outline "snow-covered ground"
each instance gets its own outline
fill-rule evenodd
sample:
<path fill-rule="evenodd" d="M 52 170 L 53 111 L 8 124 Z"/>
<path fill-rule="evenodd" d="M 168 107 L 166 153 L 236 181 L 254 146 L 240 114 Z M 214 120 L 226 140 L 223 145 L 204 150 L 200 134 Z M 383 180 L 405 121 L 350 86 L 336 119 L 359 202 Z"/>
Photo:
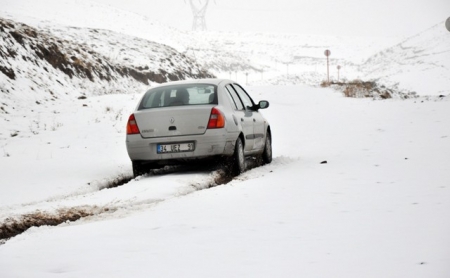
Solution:
<path fill-rule="evenodd" d="M 272 105 L 262 113 L 270 120 L 273 136 L 274 160 L 270 165 L 253 168 L 223 185 L 220 171 L 206 167 L 172 167 L 133 179 L 125 145 L 125 123 L 147 86 L 132 78 L 116 76 L 114 81 L 89 80 L 81 75 L 71 78 L 33 53 L 31 44 L 22 47 L 11 39 L 13 27 L 5 28 L 0 45 L 0 94 L 0 235 L 7 229 L 20 230 L 20 226 L 41 219 L 81 219 L 54 226 L 33 227 L 8 240 L 0 240 L 0 277 L 150 277 L 429 277 L 448 278 L 450 271 L 450 85 L 449 35 L 439 24 L 408 39 L 395 41 L 372 38 L 349 38 L 267 34 L 195 33 L 173 29 L 145 17 L 88 0 L 2 0 L 0 17 L 28 24 L 43 34 L 41 45 L 55 44 L 69 57 L 80 45 L 87 49 L 83 53 L 118 66 L 149 68 L 154 71 L 180 68 L 187 73 L 194 60 L 219 76 L 254 85 L 247 88 L 255 100 L 268 99 Z M 342 64 L 341 78 L 371 78 L 389 87 L 417 92 L 418 98 L 382 100 L 344 98 L 341 92 L 316 87 L 325 77 L 324 48 L 332 49 L 332 69 Z M 13 69 L 17 78 L 6 77 Z"/>
<path fill-rule="evenodd" d="M 272 105 L 264 113 L 272 125 L 274 144 L 274 160 L 271 164 L 250 170 L 224 185 L 214 186 L 217 173 L 206 169 L 178 169 L 136 179 L 116 188 L 103 189 L 115 178 L 132 176 L 124 142 L 125 120 L 137 101 L 137 95 L 113 95 L 90 97 L 77 103 L 58 102 L 53 105 L 58 114 L 38 110 L 15 117 L 33 116 L 39 123 L 13 137 L 2 138 L 0 214 L 0 223 L 32 213 L 51 215 L 77 207 L 95 215 L 54 227 L 32 228 L 0 245 L 0 277 L 46 277 L 55 274 L 65 277 L 146 277 L 150 276 L 169 277 L 275 277 L 447 277 L 450 272 L 450 221 L 450 123 L 448 98 L 424 97 L 416 99 L 375 101 L 368 99 L 349 99 L 334 91 L 300 86 L 267 86 L 248 88 L 255 99 L 268 99 Z"/>

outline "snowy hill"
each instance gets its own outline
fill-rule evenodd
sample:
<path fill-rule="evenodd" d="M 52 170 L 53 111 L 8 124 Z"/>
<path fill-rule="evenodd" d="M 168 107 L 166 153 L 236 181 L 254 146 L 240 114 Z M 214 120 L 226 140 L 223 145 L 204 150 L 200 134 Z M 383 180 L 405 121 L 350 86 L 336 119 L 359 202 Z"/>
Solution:
<path fill-rule="evenodd" d="M 68 0 L 64 1 L 50 0 L 35 1 L 25 0 L 6 0 L 0 16 L 22 22 L 60 37 L 67 36 L 79 43 L 94 44 L 93 49 L 106 56 L 122 63 L 136 62 L 138 67 L 153 66 L 139 54 L 142 50 L 141 43 L 133 44 L 141 39 L 170 46 L 194 60 L 218 77 L 231 78 L 243 83 L 252 84 L 300 84 L 317 85 L 326 79 L 326 60 L 323 53 L 325 49 L 331 49 L 330 64 L 330 77 L 333 81 L 338 79 L 337 65 L 341 65 L 340 78 L 348 80 L 358 79 L 375 80 L 394 89 L 415 92 L 419 95 L 437 95 L 449 93 L 450 83 L 448 71 L 450 62 L 447 50 L 450 43 L 448 34 L 442 23 L 407 40 L 398 38 L 354 37 L 337 37 L 285 34 L 202 32 L 181 31 L 151 20 L 151 15 L 145 16 L 119 9 L 110 5 L 103 5 L 91 0 Z M 110 43 L 98 44 L 110 38 L 104 30 L 98 34 L 78 28 L 90 28 L 113 31 L 117 34 L 123 34 L 122 39 L 118 39 L 116 48 Z M 149 47 L 145 55 L 152 55 Z"/>
<path fill-rule="evenodd" d="M 189 49 L 188 53 L 192 55 L 207 68 L 219 76 L 229 78 L 242 79 L 248 72 L 248 80 L 254 84 L 265 84 L 264 80 L 289 75 L 296 75 L 298 83 L 318 85 L 326 76 L 326 60 L 324 54 L 324 49 L 332 49 L 332 60 L 333 69 L 338 64 L 347 70 L 356 69 L 358 64 L 376 51 L 388 46 L 388 42 L 378 42 L 376 38 L 325 37 L 321 36 L 290 34 L 262 34 L 206 32 L 193 36 L 197 39 L 190 40 L 188 44 Z"/>
<path fill-rule="evenodd" d="M 444 23 L 442 22 L 412 37 L 407 39 L 396 45 L 380 52 L 369 58 L 365 63 L 361 65 L 360 70 L 366 72 L 366 78 L 375 79 L 380 79 L 381 82 L 391 85 L 396 85 L 405 89 L 414 90 L 423 95 L 446 95 L 450 93 L 450 34 L 444 27 Z"/>
<path fill-rule="evenodd" d="M 239 81 L 247 80 L 254 83 L 267 83 L 264 81 L 273 78 L 282 79 L 285 74 L 295 74 L 298 82 L 316 85 L 326 77 L 326 61 L 323 53 L 326 48 L 331 49 L 332 53 L 331 60 L 333 67 L 339 64 L 343 67 L 342 73 L 348 75 L 353 74 L 358 64 L 374 53 L 391 45 L 398 40 L 393 39 L 365 37 L 335 37 L 288 34 L 272 34 L 260 33 L 256 34 L 240 33 L 206 32 L 194 32 L 178 30 L 151 20 L 151 15 L 144 16 L 118 9 L 109 5 L 102 5 L 90 0 L 67 0 L 63 2 L 55 0 L 32 1 L 28 0 L 7 0 L 7 4 L 0 15 L 42 29 L 54 30 L 60 28 L 54 26 L 68 26 L 111 30 L 115 32 L 168 45 L 196 60 L 218 77 L 233 78 Z"/>
<path fill-rule="evenodd" d="M 27 99 L 36 102 L 40 102 L 58 99 L 70 94 L 99 95 L 120 92 L 141 92 L 149 82 L 156 82 L 160 83 L 172 80 L 212 76 L 202 70 L 200 65 L 171 47 L 109 31 L 103 30 L 61 27 L 50 30 L 37 29 L 20 23 L 0 18 L 1 39 L 0 44 L 0 71 L 2 75 L 0 79 L 0 88 L 2 96 L 1 113 L 7 113 L 13 109 L 15 104 L 8 102 L 20 99 Z M 123 57 L 123 51 L 128 55 Z"/>

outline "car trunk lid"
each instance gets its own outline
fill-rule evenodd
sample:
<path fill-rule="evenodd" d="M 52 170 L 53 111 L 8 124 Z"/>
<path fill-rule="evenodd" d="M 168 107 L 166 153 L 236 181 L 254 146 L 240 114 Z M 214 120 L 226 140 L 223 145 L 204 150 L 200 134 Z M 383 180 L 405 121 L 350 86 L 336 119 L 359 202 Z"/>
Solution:
<path fill-rule="evenodd" d="M 147 138 L 168 137 L 192 135 L 204 134 L 207 128 L 208 123 L 212 107 L 212 105 L 198 105 L 194 106 L 189 106 L 171 107 L 141 110 L 134 113 L 136 120 L 138 126 L 142 137 Z"/>

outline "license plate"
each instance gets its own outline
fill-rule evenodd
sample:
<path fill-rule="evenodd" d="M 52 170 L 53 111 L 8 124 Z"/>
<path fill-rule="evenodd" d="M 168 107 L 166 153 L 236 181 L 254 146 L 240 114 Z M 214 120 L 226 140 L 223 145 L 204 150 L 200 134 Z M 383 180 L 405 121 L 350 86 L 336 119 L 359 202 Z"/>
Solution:
<path fill-rule="evenodd" d="M 194 142 L 187 142 L 185 143 L 163 144 L 158 144 L 157 147 L 157 152 L 158 154 L 165 153 L 170 153 L 187 152 L 194 151 Z"/>

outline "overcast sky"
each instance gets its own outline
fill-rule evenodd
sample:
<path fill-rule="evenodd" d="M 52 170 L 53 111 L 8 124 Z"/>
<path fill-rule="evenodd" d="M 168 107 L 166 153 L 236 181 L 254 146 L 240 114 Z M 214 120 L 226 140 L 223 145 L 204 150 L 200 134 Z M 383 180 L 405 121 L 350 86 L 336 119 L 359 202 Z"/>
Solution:
<path fill-rule="evenodd" d="M 279 33 L 295 33 L 325 35 L 352 36 L 400 36 L 404 37 L 414 35 L 450 17 L 450 0 L 291 0 L 275 0 L 271 1 L 257 0 L 210 0 L 206 15 L 207 30 L 224 31 L 264 32 Z M 192 26 L 193 16 L 188 0 L 94 0 L 97 2 L 114 6 L 144 15 L 161 22 L 183 30 L 190 30 Z M 205 0 L 193 0 L 198 7 L 204 5 Z"/>

